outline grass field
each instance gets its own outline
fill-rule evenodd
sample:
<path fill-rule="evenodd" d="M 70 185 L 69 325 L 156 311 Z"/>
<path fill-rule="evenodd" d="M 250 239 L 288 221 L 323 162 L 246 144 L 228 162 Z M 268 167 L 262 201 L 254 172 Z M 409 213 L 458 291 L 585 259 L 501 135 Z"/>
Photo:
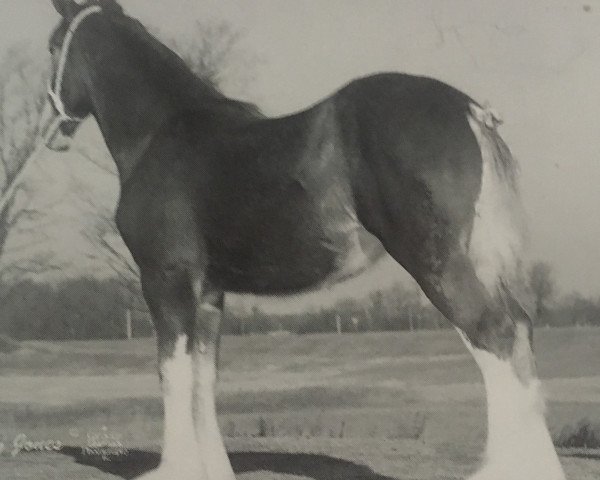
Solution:
<path fill-rule="evenodd" d="M 485 397 L 478 370 L 453 330 L 432 332 L 338 335 L 226 337 L 223 342 L 218 401 L 220 420 L 235 469 L 240 479 L 311 479 L 320 480 L 459 479 L 476 468 L 485 437 Z M 5 450 L 0 455 L 0 479 L 129 479 L 157 464 L 161 430 L 161 406 L 159 397 L 154 342 L 148 339 L 125 342 L 27 342 L 16 352 L 0 354 L 0 438 Z M 585 425 L 600 421 L 600 329 L 537 330 L 536 335 L 538 364 L 549 398 L 549 423 L 555 438 L 584 419 Z M 595 449 L 560 450 L 569 479 L 600 479 L 600 457 Z M 12 440 L 22 433 L 33 441 L 58 440 L 67 446 L 57 453 L 21 453 L 11 457 Z M 128 451 L 127 455 L 105 459 L 82 453 L 81 447 L 99 436 L 118 440 Z"/>

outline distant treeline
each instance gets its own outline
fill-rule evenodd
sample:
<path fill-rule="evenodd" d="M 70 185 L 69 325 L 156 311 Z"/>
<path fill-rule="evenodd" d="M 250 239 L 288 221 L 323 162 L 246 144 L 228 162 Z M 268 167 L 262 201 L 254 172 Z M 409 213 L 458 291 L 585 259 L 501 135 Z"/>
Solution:
<path fill-rule="evenodd" d="M 58 340 L 113 339 L 152 336 L 153 332 L 151 319 L 138 289 L 125 288 L 119 281 L 81 278 L 54 285 L 25 281 L 9 286 L 0 286 L 0 333 L 19 340 L 30 339 Z M 223 333 L 241 335 L 276 332 L 289 332 L 298 334 L 324 332 L 359 332 L 450 328 L 449 324 L 435 308 L 422 300 L 422 294 L 415 288 L 409 289 L 397 284 L 385 290 L 375 292 L 363 299 L 345 298 L 332 306 L 291 314 L 272 314 L 258 305 L 251 306 L 241 301 L 228 302 L 223 327 Z M 571 295 L 553 303 L 551 307 L 545 307 L 537 321 L 538 326 L 600 325 L 600 300 L 592 300 L 576 295 Z"/>
<path fill-rule="evenodd" d="M 389 331 L 446 328 L 451 326 L 434 307 L 421 301 L 421 295 L 415 290 L 404 289 L 399 284 L 389 289 L 378 291 L 363 299 L 346 298 L 331 306 L 290 314 L 277 314 L 269 313 L 256 305 L 249 309 L 232 308 L 227 313 L 224 327 L 227 334 L 250 334 L 282 331 L 300 334 L 334 332 L 346 333 L 350 332 Z"/>
<path fill-rule="evenodd" d="M 545 309 L 540 315 L 536 323 L 539 326 L 559 327 L 578 326 L 600 326 L 600 298 L 594 300 L 582 296 L 578 294 L 573 294 L 556 301 L 554 305 Z"/>
<path fill-rule="evenodd" d="M 5 334 L 15 339 L 58 340 L 111 339 L 126 338 L 128 329 L 127 325 L 129 316 L 133 336 L 152 336 L 152 326 L 149 322 L 147 311 L 137 296 L 133 295 L 116 280 L 102 280 L 86 278 L 80 278 L 53 285 L 28 281 L 22 281 L 13 285 L 0 287 L 0 334 Z"/>

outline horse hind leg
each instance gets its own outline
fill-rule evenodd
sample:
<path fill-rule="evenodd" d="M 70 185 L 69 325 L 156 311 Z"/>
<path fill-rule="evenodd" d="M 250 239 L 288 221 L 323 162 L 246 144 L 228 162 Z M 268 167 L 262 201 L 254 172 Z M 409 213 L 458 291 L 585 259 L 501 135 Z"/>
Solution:
<path fill-rule="evenodd" d="M 454 224 L 450 221 L 435 221 L 428 217 L 415 216 L 411 221 L 410 235 L 419 235 L 422 241 L 417 244 L 406 241 L 402 228 L 394 228 L 394 221 L 399 225 L 407 225 L 401 218 L 392 218 L 380 238 L 386 249 L 416 280 L 431 301 L 457 329 L 481 370 L 487 393 L 488 435 L 484 464 L 469 480 L 564 480 L 564 475 L 546 425 L 543 399 L 532 350 L 532 323 L 525 310 L 517 300 L 522 280 L 519 273 L 521 260 L 520 224 L 516 218 L 518 198 L 506 171 L 497 171 L 502 167 L 497 156 L 508 152 L 492 130 L 474 116 L 469 116 L 468 121 L 478 143 L 483 164 L 481 186 L 472 221 Z M 446 190 L 459 194 L 464 186 L 453 183 Z M 436 205 L 431 210 L 444 216 L 444 205 Z M 434 245 L 425 252 L 425 245 Z M 415 205 L 419 199 L 412 199 Z"/>
<path fill-rule="evenodd" d="M 532 479 L 563 480 L 564 476 L 547 428 L 544 413 L 544 403 L 540 382 L 537 376 L 531 344 L 532 338 L 532 325 L 526 313 L 508 290 L 493 296 L 483 290 L 470 306 L 451 318 L 462 339 L 481 370 L 486 390 L 487 402 L 488 434 L 484 462 L 481 468 L 470 480 L 521 480 Z M 455 286 L 478 281 L 463 274 L 463 280 L 451 279 Z M 464 299 L 448 298 L 455 311 L 464 306 Z"/>
<path fill-rule="evenodd" d="M 565 480 L 546 425 L 544 413 L 544 403 L 531 345 L 532 337 L 532 324 L 527 314 L 510 290 L 502 283 L 491 291 L 478 277 L 475 262 L 457 249 L 447 261 L 443 270 L 439 275 L 415 275 L 436 307 L 440 309 L 455 327 L 480 368 L 486 389 L 487 403 L 488 434 L 484 461 L 480 469 L 468 480 Z"/>
<path fill-rule="evenodd" d="M 519 200 L 508 174 L 498 162 L 504 160 L 497 156 L 510 155 L 502 141 L 481 119 L 476 107 L 472 107 L 469 122 L 480 147 L 483 165 L 481 190 L 476 206 L 476 216 L 471 233 L 471 238 L 463 259 L 467 266 L 458 270 L 458 276 L 451 273 L 440 284 L 472 283 L 471 292 L 475 292 L 476 301 L 470 309 L 453 308 L 454 322 L 464 342 L 481 370 L 487 394 L 488 424 L 488 435 L 484 465 L 470 480 L 564 480 L 564 474 L 556 453 L 546 424 L 541 383 L 537 375 L 532 347 L 533 329 L 531 319 L 516 297 L 524 298 L 525 289 L 521 271 L 522 233 L 523 226 Z M 453 286 L 442 286 L 451 297 L 450 302 L 461 307 L 464 303 Z"/>
<path fill-rule="evenodd" d="M 478 294 L 475 301 L 461 315 L 453 317 L 453 321 L 462 339 L 474 358 L 481 371 L 486 391 L 487 403 L 488 433 L 484 462 L 480 470 L 469 480 L 524 480 L 529 479 L 564 480 L 564 475 L 547 428 L 544 413 L 544 401 L 532 351 L 532 324 L 527 314 L 507 289 L 493 295 L 488 290 Z M 457 306 L 465 307 L 459 298 L 449 300 Z M 456 286 L 470 281 L 452 279 Z"/>
<path fill-rule="evenodd" d="M 520 273 L 522 244 L 521 239 L 520 204 L 509 171 L 502 166 L 502 155 L 510 155 L 500 138 L 478 118 L 476 108 L 472 106 L 472 115 L 468 119 L 481 151 L 482 163 L 481 189 L 475 208 L 475 216 L 468 245 L 460 246 L 439 281 L 450 317 L 481 370 L 487 394 L 488 434 L 484 465 L 470 480 L 524 480 L 528 479 L 563 480 L 564 475 L 546 425 L 541 385 L 537 375 L 532 347 L 533 331 L 531 319 L 516 298 L 523 293 L 523 281 Z"/>

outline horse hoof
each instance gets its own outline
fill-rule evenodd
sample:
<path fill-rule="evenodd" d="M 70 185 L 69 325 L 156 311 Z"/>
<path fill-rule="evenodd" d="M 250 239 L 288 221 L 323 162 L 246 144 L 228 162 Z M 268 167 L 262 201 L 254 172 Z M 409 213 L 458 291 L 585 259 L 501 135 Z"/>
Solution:
<path fill-rule="evenodd" d="M 186 465 L 174 465 L 162 464 L 156 469 L 136 478 L 135 480 L 236 480 L 235 476 L 231 470 L 223 469 L 223 471 L 213 474 L 208 474 L 206 468 L 201 464 L 194 463 Z"/>
<path fill-rule="evenodd" d="M 565 480 L 565 476 L 560 467 L 556 468 L 553 466 L 549 468 L 542 462 L 538 464 L 533 462 L 527 465 L 510 464 L 498 466 L 494 465 L 488 465 L 483 468 L 472 476 L 467 480 Z"/>
<path fill-rule="evenodd" d="M 201 465 L 175 466 L 161 465 L 156 469 L 138 477 L 134 480 L 210 480 L 206 475 L 205 470 Z"/>

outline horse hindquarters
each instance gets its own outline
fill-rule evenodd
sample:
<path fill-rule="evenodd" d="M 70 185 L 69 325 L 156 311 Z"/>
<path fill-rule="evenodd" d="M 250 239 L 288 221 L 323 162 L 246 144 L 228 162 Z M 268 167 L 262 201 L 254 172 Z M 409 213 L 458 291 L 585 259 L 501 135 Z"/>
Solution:
<path fill-rule="evenodd" d="M 371 190 L 357 192 L 359 217 L 380 239 L 386 249 L 417 281 L 432 302 L 455 326 L 481 369 L 486 387 L 488 408 L 488 436 L 485 463 L 472 480 L 563 480 L 564 476 L 545 423 L 543 401 L 531 346 L 532 328 L 530 319 L 515 297 L 521 293 L 521 230 L 519 200 L 513 181 L 514 171 L 510 154 L 492 125 L 486 124 L 484 111 L 475 105 L 462 109 L 462 118 L 451 125 L 452 135 L 445 140 L 438 137 L 444 134 L 443 124 L 432 118 L 431 134 L 438 136 L 433 143 L 439 148 L 434 152 L 418 151 L 428 145 L 403 138 L 405 148 L 392 160 L 388 150 L 386 160 L 371 159 L 360 186 Z M 420 155 L 425 159 L 423 169 L 404 155 Z M 406 191 L 394 191 L 393 181 Z M 473 184 L 473 171 L 480 179 Z M 431 160 L 442 152 L 435 165 Z"/>

